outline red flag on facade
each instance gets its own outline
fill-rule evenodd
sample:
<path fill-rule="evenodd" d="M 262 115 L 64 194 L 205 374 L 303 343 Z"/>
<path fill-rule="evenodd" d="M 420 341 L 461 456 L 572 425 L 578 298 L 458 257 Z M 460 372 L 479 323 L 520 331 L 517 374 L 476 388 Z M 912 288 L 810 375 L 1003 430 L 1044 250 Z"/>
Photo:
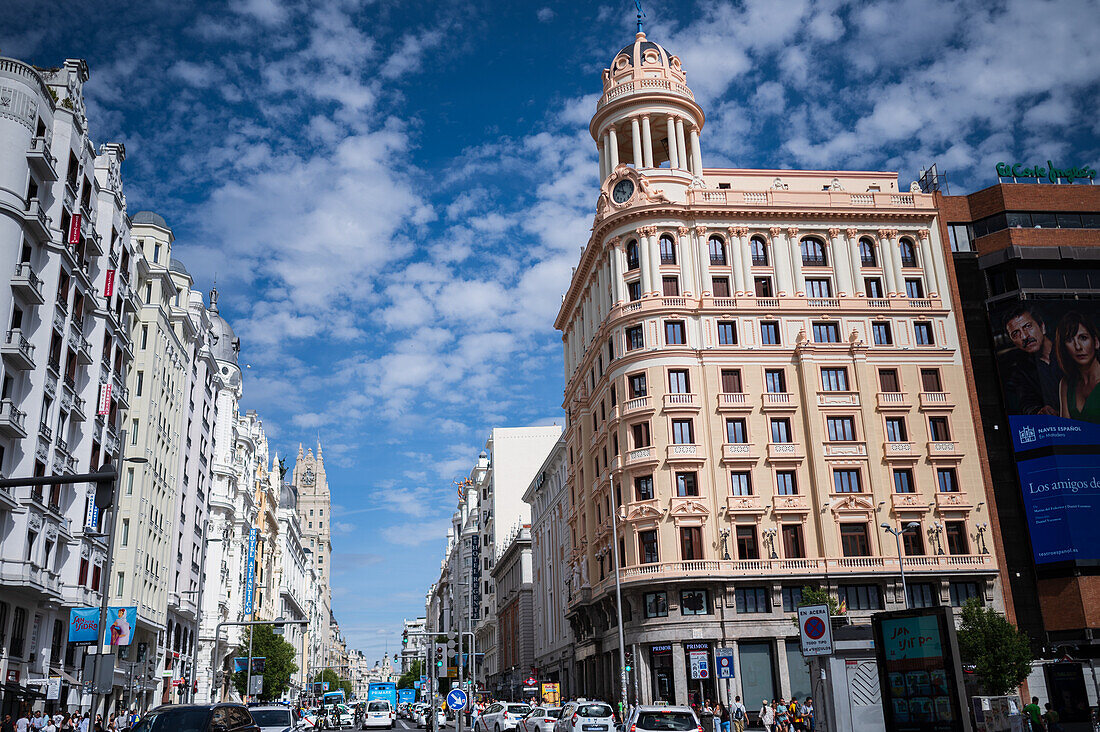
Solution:
<path fill-rule="evenodd" d="M 99 405 L 98 403 L 97 415 L 108 415 L 110 410 L 112 387 L 111 383 L 105 383 L 100 385 Z"/>
<path fill-rule="evenodd" d="M 82 218 L 81 214 L 77 213 L 72 215 L 68 235 L 68 244 L 79 244 L 80 240 L 80 234 Z"/>
<path fill-rule="evenodd" d="M 109 268 L 106 272 L 106 277 L 104 287 L 104 297 L 108 298 L 112 296 L 114 291 L 115 277 L 115 270 Z"/>

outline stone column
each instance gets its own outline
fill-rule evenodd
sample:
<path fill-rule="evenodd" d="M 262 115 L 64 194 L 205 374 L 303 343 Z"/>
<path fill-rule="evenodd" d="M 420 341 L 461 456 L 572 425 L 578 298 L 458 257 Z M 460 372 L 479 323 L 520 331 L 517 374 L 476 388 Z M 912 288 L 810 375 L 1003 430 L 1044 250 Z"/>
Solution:
<path fill-rule="evenodd" d="M 740 227 L 736 229 L 736 234 L 738 238 L 738 247 L 740 254 L 739 268 L 743 270 L 742 278 L 744 283 L 744 289 L 743 293 L 747 296 L 751 296 L 755 295 L 755 283 L 752 274 L 752 259 L 750 247 L 749 230 L 747 227 Z"/>
<path fill-rule="evenodd" d="M 795 227 L 788 227 L 787 234 L 791 257 L 791 267 L 792 271 L 793 285 L 798 296 L 805 296 L 806 291 L 805 280 L 802 267 L 802 259 L 800 245 L 798 238 L 799 229 Z"/>
<path fill-rule="evenodd" d="M 657 230 L 655 226 L 645 227 L 651 263 L 651 272 L 650 291 L 660 297 L 663 293 L 662 291 L 660 269 L 661 264 L 660 253 L 656 233 Z"/>
<path fill-rule="evenodd" d="M 640 271 L 639 283 L 640 297 L 644 297 L 648 295 L 650 291 L 650 287 L 651 271 L 654 265 L 650 262 L 650 251 L 648 241 L 646 234 L 646 226 L 636 230 L 637 241 Z"/>
<path fill-rule="evenodd" d="M 607 156 L 605 150 L 605 146 L 602 140 L 596 143 L 596 145 L 598 154 L 600 183 L 607 179 L 607 174 L 606 170 L 607 166 Z"/>
<path fill-rule="evenodd" d="M 927 284 L 928 294 L 929 298 L 936 298 L 939 294 L 938 274 L 932 248 L 930 244 L 930 233 L 928 229 L 920 229 L 918 232 L 922 262 Z"/>
<path fill-rule="evenodd" d="M 631 127 L 631 138 L 633 159 L 632 161 L 635 168 L 643 168 L 642 144 L 640 130 L 639 118 L 635 117 L 630 119 Z"/>
<path fill-rule="evenodd" d="M 667 118 L 668 149 L 670 160 L 670 169 L 676 169 L 680 167 L 676 139 L 676 121 L 670 114 Z"/>
<path fill-rule="evenodd" d="M 617 237 L 610 240 L 608 249 L 612 297 L 612 306 L 616 305 L 625 301 L 624 292 L 624 282 L 621 269 L 620 254 L 622 247 L 621 239 Z"/>
<path fill-rule="evenodd" d="M 683 119 L 678 117 L 675 121 L 676 141 L 677 151 L 679 162 L 679 167 L 684 170 L 689 170 L 689 160 L 687 154 L 687 148 L 685 140 L 685 136 L 684 123 Z"/>
<path fill-rule="evenodd" d="M 732 292 L 734 296 L 742 294 L 745 290 L 745 271 L 742 265 L 742 253 L 739 238 L 740 227 L 727 227 L 726 255 L 727 260 L 731 266 L 733 275 Z"/>
<path fill-rule="evenodd" d="M 700 268 L 701 276 L 700 295 L 707 297 L 712 296 L 713 292 L 713 283 L 709 266 L 709 250 L 707 240 L 707 228 L 704 226 L 696 226 L 694 231 L 696 238 L 696 249 L 699 253 L 700 259 Z"/>
<path fill-rule="evenodd" d="M 828 230 L 832 259 L 833 269 L 836 276 L 838 293 L 842 297 L 849 297 L 853 295 L 852 268 L 849 259 L 852 254 L 846 242 L 842 242 L 839 238 L 841 229 L 834 227 Z"/>
<path fill-rule="evenodd" d="M 897 248 L 897 229 L 879 229 L 878 234 L 880 241 L 880 248 L 883 260 L 882 265 L 887 283 L 887 293 L 889 297 L 897 297 L 903 290 L 903 282 L 900 269 L 900 254 Z"/>
<path fill-rule="evenodd" d="M 679 642 L 673 642 L 672 647 L 673 661 L 672 665 L 674 700 L 672 700 L 674 705 L 687 704 L 688 696 L 688 671 L 683 643 Z"/>
<path fill-rule="evenodd" d="M 776 294 L 782 296 L 793 294 L 794 290 L 791 275 L 790 250 L 783 238 L 783 229 L 779 227 L 771 227 L 769 231 L 772 254 L 772 264 L 776 279 Z"/>
<path fill-rule="evenodd" d="M 653 168 L 653 153 L 651 124 L 649 114 L 642 115 L 642 144 L 644 167 L 649 168 Z"/>
<path fill-rule="evenodd" d="M 678 242 L 678 247 L 680 254 L 680 267 L 682 275 L 682 293 L 686 296 L 699 297 L 702 292 L 703 277 L 701 273 L 705 265 L 691 245 L 689 228 L 682 226 L 677 228 Z"/>
<path fill-rule="evenodd" d="M 855 228 L 847 228 L 845 233 L 847 244 L 847 250 L 850 260 L 854 294 L 857 297 L 865 297 L 866 293 L 863 284 L 861 265 L 861 259 L 859 251 L 859 231 Z"/>
<path fill-rule="evenodd" d="M 693 126 L 690 132 L 690 139 L 692 156 L 692 160 L 695 176 L 701 177 L 703 171 L 699 138 L 699 132 L 697 127 Z"/>
<path fill-rule="evenodd" d="M 610 126 L 608 132 L 610 151 L 610 156 L 611 170 L 613 173 L 619 164 L 617 132 L 614 126 Z"/>

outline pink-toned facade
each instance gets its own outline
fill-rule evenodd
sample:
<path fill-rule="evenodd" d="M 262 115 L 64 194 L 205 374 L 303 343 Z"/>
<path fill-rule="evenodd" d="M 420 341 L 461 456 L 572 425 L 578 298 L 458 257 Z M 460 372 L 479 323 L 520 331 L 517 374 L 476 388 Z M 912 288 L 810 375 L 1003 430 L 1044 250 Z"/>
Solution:
<path fill-rule="evenodd" d="M 589 127 L 600 154 L 601 186 L 592 230 L 555 324 L 563 332 L 572 561 L 568 613 L 576 640 L 575 693 L 619 698 L 612 551 L 620 553 L 627 649 L 633 660 L 630 700 L 687 703 L 694 694 L 720 698 L 714 682 L 690 680 L 691 653 L 735 646 L 735 692 L 753 700 L 807 693 L 809 681 L 790 618 L 802 586 L 825 587 L 844 601 L 855 622 L 866 621 L 874 610 L 904 607 L 897 544 L 879 525 L 905 530 L 901 550 L 912 604 L 958 604 L 970 596 L 1001 608 L 1001 590 L 956 316 L 951 271 L 946 267 L 932 197 L 899 188 L 896 172 L 711 169 L 703 167 L 705 113 L 694 100 L 678 58 L 639 34 L 603 73 L 604 93 Z M 617 537 L 611 536 L 612 505 L 621 505 Z"/>

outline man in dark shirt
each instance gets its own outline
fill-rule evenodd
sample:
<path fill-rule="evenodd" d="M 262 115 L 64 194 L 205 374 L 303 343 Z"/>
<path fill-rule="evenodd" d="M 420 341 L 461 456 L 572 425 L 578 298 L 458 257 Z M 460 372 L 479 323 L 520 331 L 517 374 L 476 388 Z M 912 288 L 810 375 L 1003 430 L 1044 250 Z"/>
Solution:
<path fill-rule="evenodd" d="M 1047 335 L 1046 326 L 1041 314 L 1034 306 L 1024 303 L 1008 313 L 1004 320 L 1005 333 L 1017 348 L 1016 356 L 1003 363 L 1006 392 L 1010 401 L 1009 412 L 1021 414 L 1058 416 L 1060 407 L 1060 386 L 1063 374 L 1054 356 L 1053 343 Z"/>

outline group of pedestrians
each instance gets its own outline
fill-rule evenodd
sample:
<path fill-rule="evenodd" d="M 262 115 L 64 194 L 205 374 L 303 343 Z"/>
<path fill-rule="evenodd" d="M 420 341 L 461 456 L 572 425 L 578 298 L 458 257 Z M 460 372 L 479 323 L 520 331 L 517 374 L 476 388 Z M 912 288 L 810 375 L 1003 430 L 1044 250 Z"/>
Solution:
<path fill-rule="evenodd" d="M 788 702 L 782 699 L 773 699 L 770 703 L 764 699 L 759 713 L 759 719 L 767 732 L 815 732 L 815 722 L 813 702 L 811 697 L 807 697 L 801 705 L 794 697 Z"/>
<path fill-rule="evenodd" d="M 123 732 L 131 728 L 138 720 L 135 712 L 120 714 L 111 714 L 106 721 L 99 713 L 93 717 L 90 713 L 75 711 L 70 713 L 58 712 L 50 714 L 39 711 L 25 711 L 16 718 L 6 714 L 0 724 L 0 732 Z"/>

